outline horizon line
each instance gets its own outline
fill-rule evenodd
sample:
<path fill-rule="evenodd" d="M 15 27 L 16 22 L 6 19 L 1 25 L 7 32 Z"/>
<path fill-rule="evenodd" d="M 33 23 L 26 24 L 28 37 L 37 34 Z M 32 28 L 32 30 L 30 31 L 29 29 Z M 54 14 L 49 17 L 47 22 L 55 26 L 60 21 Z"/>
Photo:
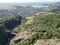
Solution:
<path fill-rule="evenodd" d="M 3 3 L 55 3 L 60 2 L 60 1 L 55 1 L 57 2 L 0 2 L 0 4 Z"/>

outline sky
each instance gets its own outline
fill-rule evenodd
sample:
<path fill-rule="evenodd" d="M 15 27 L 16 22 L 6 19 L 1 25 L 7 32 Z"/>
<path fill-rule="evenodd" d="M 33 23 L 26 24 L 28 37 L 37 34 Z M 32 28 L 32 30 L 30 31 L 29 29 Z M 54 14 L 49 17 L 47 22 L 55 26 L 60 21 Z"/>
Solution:
<path fill-rule="evenodd" d="M 26 2 L 24 3 L 33 2 L 59 2 L 60 0 L 0 0 L 0 3 L 23 3 Z"/>

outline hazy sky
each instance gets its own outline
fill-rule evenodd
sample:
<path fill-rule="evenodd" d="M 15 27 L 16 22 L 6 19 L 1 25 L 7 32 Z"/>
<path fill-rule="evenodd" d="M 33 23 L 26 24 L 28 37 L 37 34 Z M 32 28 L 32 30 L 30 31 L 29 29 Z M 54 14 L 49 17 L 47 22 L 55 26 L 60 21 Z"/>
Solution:
<path fill-rule="evenodd" d="M 59 2 L 60 0 L 0 0 L 0 3 L 7 3 L 5 2 L 10 3 L 18 3 L 29 2 Z"/>

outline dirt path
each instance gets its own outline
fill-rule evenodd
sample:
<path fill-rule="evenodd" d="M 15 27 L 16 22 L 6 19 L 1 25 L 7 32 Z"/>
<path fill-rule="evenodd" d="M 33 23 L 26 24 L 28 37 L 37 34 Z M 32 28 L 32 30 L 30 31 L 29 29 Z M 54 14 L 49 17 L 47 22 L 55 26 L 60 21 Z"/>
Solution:
<path fill-rule="evenodd" d="M 60 41 L 57 40 L 59 39 L 50 39 L 44 40 L 40 39 L 39 41 L 38 39 L 34 45 L 60 45 Z"/>

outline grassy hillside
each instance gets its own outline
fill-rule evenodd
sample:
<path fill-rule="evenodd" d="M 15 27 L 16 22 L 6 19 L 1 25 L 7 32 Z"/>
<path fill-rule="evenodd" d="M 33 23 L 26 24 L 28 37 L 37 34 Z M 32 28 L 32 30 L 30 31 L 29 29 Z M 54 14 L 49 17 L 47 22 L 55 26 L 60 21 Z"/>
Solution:
<path fill-rule="evenodd" d="M 22 32 L 19 32 L 21 35 L 19 35 L 17 36 L 18 39 L 15 38 L 16 40 L 14 40 L 15 44 L 12 44 L 12 45 L 34 45 L 34 44 L 37 40 L 42 39 L 43 40 L 43 39 L 46 39 L 47 40 L 47 39 L 55 39 L 55 38 L 60 39 L 60 14 L 52 13 L 51 12 L 43 12 L 43 13 L 39 13 L 39 14 L 33 16 L 29 16 L 29 18 L 27 17 L 25 18 L 25 22 L 21 24 L 21 29 L 20 30 L 22 30 Z M 15 42 L 16 40 L 22 39 L 22 41 L 20 40 L 20 41 L 17 41 L 17 43 Z M 25 35 L 25 37 L 24 36 L 22 36 L 22 38 L 20 38 L 21 35 L 23 34 L 23 35 Z M 31 35 L 30 38 L 28 37 L 28 38 L 26 38 L 27 36 Z M 24 30 L 26 33 L 24 33 Z M 31 33 L 28 33 L 28 32 L 31 32 Z M 31 20 L 33 20 L 31 21 Z M 34 34 L 32 35 L 32 34 Z M 34 18 L 33 18 L 34 17 Z M 29 23 L 30 22 L 30 23 Z M 22 29 L 23 28 L 23 29 Z M 22 34 L 21 33 L 22 33 Z M 24 33 L 24 34 L 23 33 Z M 26 33 L 27 33 L 27 34 Z M 26 34 L 26 35 L 25 34 Z M 18 37 L 19 36 L 19 37 Z M 25 38 L 26 38 L 26 39 Z"/>

